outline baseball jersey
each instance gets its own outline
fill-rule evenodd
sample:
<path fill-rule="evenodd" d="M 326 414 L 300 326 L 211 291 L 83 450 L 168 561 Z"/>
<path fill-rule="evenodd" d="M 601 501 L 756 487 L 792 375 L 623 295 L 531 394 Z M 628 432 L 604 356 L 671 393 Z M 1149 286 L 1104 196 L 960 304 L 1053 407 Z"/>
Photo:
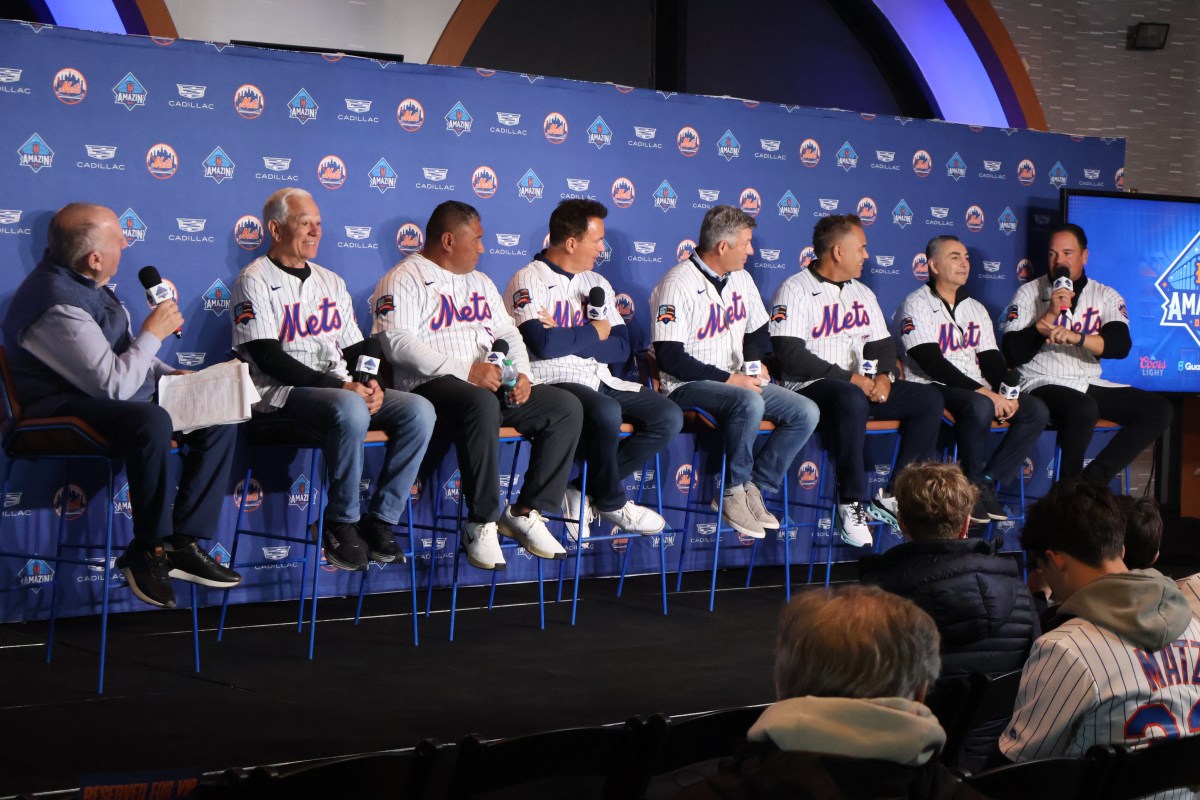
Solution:
<path fill-rule="evenodd" d="M 1049 384 L 1062 385 L 1084 393 L 1090 385 L 1107 386 L 1122 386 L 1100 378 L 1101 370 L 1100 360 L 1080 346 L 1068 345 L 1054 345 L 1047 342 L 1029 362 L 1018 366 L 1022 373 L 1022 391 Z M 1097 334 L 1104 324 L 1116 321 L 1128 324 L 1128 314 L 1122 297 L 1113 289 L 1089 278 L 1077 298 L 1074 310 L 1069 309 L 1058 316 L 1057 324 L 1087 335 Z M 1020 331 L 1034 324 L 1050 307 L 1052 284 L 1050 276 L 1044 275 L 1019 287 L 1001 320 L 1002 333 Z"/>
<path fill-rule="evenodd" d="M 943 357 L 967 377 L 984 386 L 990 386 L 982 374 L 978 361 L 978 353 L 998 349 L 990 315 L 982 304 L 971 298 L 961 299 L 952 311 L 938 294 L 927 286 L 923 286 L 905 297 L 898 315 L 898 330 L 903 347 L 907 380 L 922 383 L 935 383 L 906 352 L 922 344 L 937 343 Z"/>
<path fill-rule="evenodd" d="M 381 339 L 385 355 L 393 363 L 395 388 L 408 391 L 438 377 L 452 375 L 466 381 L 472 365 L 485 359 L 497 339 L 504 339 L 509 345 L 509 356 L 520 373 L 531 374 L 525 345 L 492 280 L 480 271 L 458 274 L 448 271 L 420 254 L 412 254 L 380 279 L 371 297 L 374 316 L 373 333 Z"/>
<path fill-rule="evenodd" d="M 334 375 L 345 382 L 351 378 L 341 350 L 364 339 L 354 316 L 353 303 L 345 283 L 338 275 L 310 261 L 311 275 L 303 281 L 277 266 L 265 255 L 246 266 L 238 276 L 231 295 L 233 347 L 244 354 L 243 344 L 260 339 L 279 339 L 285 353 L 311 369 Z M 292 387 L 281 384 L 250 363 L 250 372 L 261 399 L 253 408 L 260 411 L 270 411 L 285 404 Z"/>
<path fill-rule="evenodd" d="M 860 281 L 852 280 L 840 284 L 820 279 L 812 269 L 805 269 L 787 279 L 778 289 L 772 301 L 770 335 L 803 339 L 809 352 L 825 361 L 855 373 L 859 371 L 865 343 L 890 337 L 886 320 L 873 292 Z M 816 381 L 783 381 L 785 387 L 796 390 Z M 888 364 L 882 372 L 891 372 Z"/>
<path fill-rule="evenodd" d="M 625 324 L 612 302 L 614 295 L 612 287 L 604 277 L 590 270 L 569 276 L 556 271 L 543 261 L 536 260 L 514 273 L 506 288 L 503 298 L 517 327 L 531 320 L 539 320 L 539 310 L 545 309 L 560 327 L 581 327 L 590 323 L 583 308 L 592 288 L 599 287 L 604 291 L 607 302 L 604 319 L 614 327 Z M 606 365 L 593 358 L 572 354 L 556 358 L 543 359 L 531 358 L 532 377 L 543 383 L 577 383 L 596 390 L 603 383 L 611 388 L 623 391 L 639 391 L 641 385 L 615 378 Z"/>
<path fill-rule="evenodd" d="M 756 330 L 768 322 L 768 316 L 752 277 L 744 269 L 729 273 L 723 289 L 719 290 L 690 259 L 671 268 L 657 284 L 651 295 L 650 306 L 655 316 L 652 328 L 652 340 L 681 342 L 686 354 L 700 361 L 731 373 L 740 372 L 744 366 L 743 339 L 747 332 Z M 686 382 L 664 372 L 660 375 L 662 391 L 667 394 Z"/>

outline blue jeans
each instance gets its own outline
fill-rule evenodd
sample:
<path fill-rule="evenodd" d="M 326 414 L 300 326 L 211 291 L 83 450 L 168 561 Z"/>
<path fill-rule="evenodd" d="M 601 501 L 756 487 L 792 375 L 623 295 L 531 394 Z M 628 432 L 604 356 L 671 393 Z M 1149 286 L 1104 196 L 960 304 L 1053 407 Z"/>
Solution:
<path fill-rule="evenodd" d="M 382 407 L 373 415 L 369 414 L 365 401 L 353 392 L 339 388 L 294 387 L 291 391 L 285 405 L 269 417 L 285 417 L 322 448 L 329 480 L 326 517 L 337 522 L 357 522 L 360 517 L 360 483 L 364 457 L 363 442 L 368 430 L 384 431 L 389 439 L 383 464 L 369 508 L 370 514 L 389 524 L 399 523 L 436 421 L 434 407 L 422 397 L 390 389 L 386 390 Z"/>
<path fill-rule="evenodd" d="M 762 490 L 775 491 L 780 488 L 782 478 L 796 456 L 816 428 L 820 415 L 817 405 L 811 400 L 774 384 L 763 385 L 761 394 L 748 389 L 714 381 L 705 380 L 686 383 L 672 391 L 668 398 L 683 408 L 695 407 L 703 410 L 716 419 L 724 436 L 727 455 L 728 486 L 738 486 L 751 481 Z M 760 422 L 765 419 L 777 426 L 755 457 L 754 446 L 759 434 Z"/>
<path fill-rule="evenodd" d="M 1015 479 L 1019 466 L 1046 427 L 1049 419 L 1049 412 L 1045 403 L 1032 394 L 1023 394 L 1019 399 L 1019 410 L 1009 421 L 1009 429 L 985 465 L 986 444 L 996 410 L 992 401 L 975 391 L 941 384 L 931 384 L 943 395 L 945 407 L 955 418 L 955 430 L 960 465 L 971 483 L 980 484 L 986 474 L 999 483 Z"/>

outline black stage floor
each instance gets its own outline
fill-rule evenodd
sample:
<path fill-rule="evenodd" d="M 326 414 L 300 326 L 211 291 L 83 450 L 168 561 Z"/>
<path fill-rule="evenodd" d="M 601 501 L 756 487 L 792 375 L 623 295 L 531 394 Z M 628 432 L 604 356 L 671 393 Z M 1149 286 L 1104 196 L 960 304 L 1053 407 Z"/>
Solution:
<path fill-rule="evenodd" d="M 421 619 L 421 646 L 412 646 L 408 593 L 368 596 L 361 625 L 353 625 L 353 603 L 342 598 L 321 600 L 314 662 L 306 659 L 307 636 L 295 633 L 296 602 L 233 606 L 224 642 L 216 642 L 217 608 L 201 611 L 202 671 L 192 672 L 190 613 L 184 610 L 121 614 L 111 618 L 106 694 L 95 695 L 99 626 L 97 617 L 61 620 L 54 662 L 44 664 L 45 623 L 0 625 L 0 795 L 78 787 L 80 775 L 188 768 L 209 771 L 409 747 L 425 738 L 454 743 L 470 732 L 495 737 L 569 726 L 620 722 L 635 714 L 684 714 L 772 700 L 771 655 L 777 617 L 784 600 L 781 569 L 759 568 L 752 589 L 742 589 L 745 571 L 722 572 L 715 613 L 707 612 L 707 575 L 688 574 L 682 594 L 670 594 L 670 615 L 662 616 L 656 576 L 631 579 L 622 598 L 616 598 L 614 580 L 594 579 L 582 586 L 578 625 L 569 626 L 569 603 L 547 605 L 546 630 L 537 629 L 536 585 L 500 586 L 497 607 L 488 611 L 483 589 L 462 592 L 455 641 L 449 642 L 448 590 L 435 593 L 433 616 Z"/>

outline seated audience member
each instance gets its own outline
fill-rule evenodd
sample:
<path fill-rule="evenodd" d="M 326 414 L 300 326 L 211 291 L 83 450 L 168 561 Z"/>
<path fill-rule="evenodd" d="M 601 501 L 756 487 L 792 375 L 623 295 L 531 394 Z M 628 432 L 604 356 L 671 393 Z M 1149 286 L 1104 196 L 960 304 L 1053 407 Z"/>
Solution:
<path fill-rule="evenodd" d="M 939 763 L 937 756 L 946 735 L 922 700 L 939 673 L 939 636 L 933 620 L 912 602 L 875 588 L 851 585 L 831 589 L 806 591 L 791 601 L 781 616 L 774 667 L 777 702 L 768 707 L 748 733 L 748 741 L 733 758 L 723 760 L 718 773 L 676 795 L 678 800 L 773 798 L 967 798 L 979 796 Z"/>
<path fill-rule="evenodd" d="M 999 741 L 1000 752 L 1012 762 L 1057 756 L 1081 756 L 1093 745 L 1137 746 L 1153 739 L 1191 735 L 1196 728 L 1188 722 L 1200 697 L 1196 649 L 1175 644 L 1181 640 L 1200 641 L 1200 626 L 1174 582 L 1152 569 L 1128 569 L 1122 560 L 1126 523 L 1120 504 L 1107 488 L 1077 481 L 1059 483 L 1028 510 L 1021 545 L 1037 563 L 1060 606 L 1061 623 L 1036 641 L 1023 671 L 1013 718 Z"/>
<path fill-rule="evenodd" d="M 1123 561 L 1129 569 L 1147 569 L 1157 562 L 1161 545 L 1163 529 L 1163 522 L 1157 503 L 1152 499 L 1145 497 L 1137 498 L 1126 495 L 1120 495 L 1116 497 L 1122 509 L 1125 521 L 1125 532 Z"/>

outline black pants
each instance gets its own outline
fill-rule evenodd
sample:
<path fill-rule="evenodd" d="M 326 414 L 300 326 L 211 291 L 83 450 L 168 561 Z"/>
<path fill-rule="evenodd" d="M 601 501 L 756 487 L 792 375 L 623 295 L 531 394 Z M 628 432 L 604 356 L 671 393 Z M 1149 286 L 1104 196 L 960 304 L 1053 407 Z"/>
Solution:
<path fill-rule="evenodd" d="M 1049 414 L 1045 404 L 1031 393 L 1020 398 L 1018 411 L 1009 421 L 1009 428 L 989 460 L 984 462 L 987 438 L 991 433 L 991 425 L 995 415 L 995 406 L 991 400 L 975 391 L 941 384 L 932 384 L 943 396 L 945 407 L 955 418 L 955 433 L 960 464 L 965 475 L 974 484 L 980 484 L 986 475 L 999 482 L 1006 482 L 1015 478 L 1018 467 L 1047 425 Z"/>
<path fill-rule="evenodd" d="M 1107 486 L 1115 476 L 1166 430 L 1173 416 L 1171 404 L 1161 396 L 1132 387 L 1105 387 L 1090 385 L 1086 393 L 1058 385 L 1044 385 L 1032 390 L 1032 394 L 1041 399 L 1049 409 L 1051 421 L 1057 430 L 1057 444 L 1062 450 L 1060 480 L 1084 480 L 1097 486 Z M 1097 420 L 1103 418 L 1122 424 L 1122 428 L 1084 470 L 1083 463 L 1085 453 L 1094 431 Z"/>
<path fill-rule="evenodd" d="M 510 426 L 532 439 L 528 470 L 517 503 L 543 511 L 558 511 L 561 506 L 581 429 L 583 414 L 580 404 L 572 395 L 552 386 L 534 386 L 527 402 L 517 407 L 504 408 L 496 394 L 453 376 L 443 376 L 412 389 L 413 393 L 424 397 L 432 403 L 437 413 L 436 435 L 450 439 L 455 444 L 469 522 L 492 522 L 498 520 L 502 512 L 498 471 L 499 445 L 497 433 L 500 426 Z"/>

